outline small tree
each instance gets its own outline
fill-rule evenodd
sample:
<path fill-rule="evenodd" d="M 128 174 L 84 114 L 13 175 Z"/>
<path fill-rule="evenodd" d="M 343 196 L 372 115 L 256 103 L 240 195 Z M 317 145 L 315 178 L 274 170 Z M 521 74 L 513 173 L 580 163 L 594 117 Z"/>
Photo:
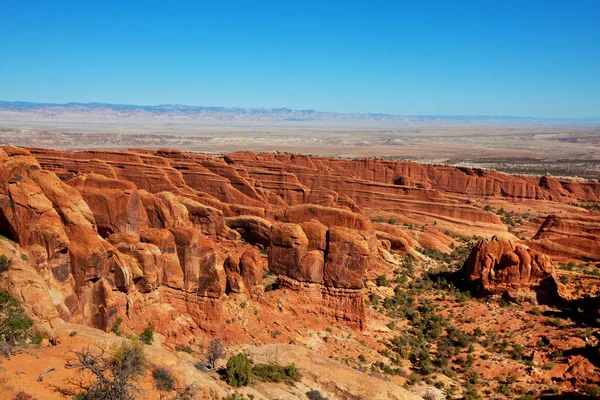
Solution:
<path fill-rule="evenodd" d="M 137 391 L 136 385 L 131 384 L 133 380 L 144 372 L 146 363 L 142 344 L 137 339 L 131 342 L 126 341 L 116 347 L 107 355 L 104 350 L 93 352 L 90 348 L 80 351 L 75 351 L 76 360 L 69 360 L 66 365 L 67 368 L 77 368 L 91 372 L 96 378 L 95 382 L 79 395 L 81 399 L 88 400 L 133 400 Z"/>
<path fill-rule="evenodd" d="M 252 376 L 252 365 L 249 358 L 247 354 L 243 353 L 240 353 L 229 358 L 226 369 L 226 380 L 229 385 L 237 387 L 245 386 L 249 384 Z"/>
<path fill-rule="evenodd" d="M 0 289 L 0 354 L 8 358 L 13 354 L 14 348 L 23 342 L 27 337 L 30 329 L 34 322 L 25 316 L 24 311 L 19 305 L 17 301 L 6 291 Z"/>
<path fill-rule="evenodd" d="M 207 361 L 211 368 L 214 369 L 218 360 L 224 358 L 225 354 L 225 345 L 220 339 L 214 339 L 210 341 L 206 356 L 207 357 Z"/>

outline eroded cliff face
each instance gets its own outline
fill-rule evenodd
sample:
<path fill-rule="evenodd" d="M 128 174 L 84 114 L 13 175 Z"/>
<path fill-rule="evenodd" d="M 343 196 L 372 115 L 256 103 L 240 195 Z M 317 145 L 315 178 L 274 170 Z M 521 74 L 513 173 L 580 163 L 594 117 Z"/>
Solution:
<path fill-rule="evenodd" d="M 49 288 L 56 309 L 65 321 L 81 323 L 108 330 L 120 314 L 133 318 L 148 305 L 164 303 L 189 316 L 204 330 L 216 330 L 221 323 L 220 299 L 228 294 L 261 295 L 263 274 L 268 271 L 279 275 L 281 285 L 307 294 L 307 303 L 329 315 L 356 326 L 363 326 L 365 316 L 361 291 L 365 269 L 377 261 L 377 241 L 369 219 L 345 208 L 289 206 L 281 197 L 262 187 L 258 181 L 243 176 L 222 160 L 176 152 L 157 152 L 162 156 L 128 152 L 41 153 L 7 147 L 0 150 L 2 185 L 0 192 L 0 231 L 28 252 L 35 270 Z M 244 238 L 257 247 L 243 248 Z M 262 257 L 257 249 L 268 251 L 269 257 Z M 51 316 L 41 321 L 50 325 Z"/>
<path fill-rule="evenodd" d="M 217 331 L 222 324 L 222 298 L 239 294 L 251 298 L 263 297 L 263 273 L 277 274 L 280 287 L 300 293 L 298 307 L 321 313 L 357 327 L 365 326 L 365 311 L 362 290 L 364 280 L 384 267 L 391 251 L 407 254 L 422 246 L 449 251 L 455 235 L 465 233 L 513 238 L 497 214 L 475 206 L 471 201 L 474 197 L 547 200 L 559 203 L 600 199 L 599 183 L 513 176 L 486 171 L 420 165 L 416 163 L 378 160 L 347 160 L 291 155 L 239 152 L 220 157 L 169 150 L 90 151 L 72 152 L 22 148 L 0 147 L 0 233 L 15 241 L 29 256 L 29 263 L 52 297 L 53 310 L 64 320 L 109 330 L 119 314 L 134 319 L 151 307 L 161 310 L 170 307 L 162 317 L 180 312 L 206 331 Z M 487 282 L 504 285 L 550 275 L 546 261 L 510 240 L 501 253 L 490 250 L 502 271 L 482 261 L 475 268 L 487 290 Z M 561 243 L 569 225 L 546 222 L 534 240 L 538 249 L 549 243 Z M 400 224 L 404 218 L 437 227 L 432 230 L 411 230 Z M 584 243 L 590 258 L 598 257 L 596 247 Z M 39 318 L 46 325 L 56 324 L 56 315 Z M 592 242 L 598 235 L 597 229 L 589 228 Z M 520 261 L 504 255 L 507 251 L 516 254 Z M 522 264 L 526 253 L 534 262 Z M 570 244 L 571 252 L 578 250 L 577 244 Z"/>

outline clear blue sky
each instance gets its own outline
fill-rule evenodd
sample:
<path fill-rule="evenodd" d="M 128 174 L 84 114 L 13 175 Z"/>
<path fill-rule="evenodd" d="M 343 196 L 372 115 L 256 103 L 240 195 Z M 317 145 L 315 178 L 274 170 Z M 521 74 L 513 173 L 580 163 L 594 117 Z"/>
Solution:
<path fill-rule="evenodd" d="M 179 104 L 254 107 L 283 107 L 345 112 L 378 112 L 419 115 L 503 115 L 557 117 L 600 117 L 600 0 L 514 0 L 311 1 L 185 1 L 0 0 L 0 100 L 18 100 L 38 102 L 102 102 L 136 104 Z"/>

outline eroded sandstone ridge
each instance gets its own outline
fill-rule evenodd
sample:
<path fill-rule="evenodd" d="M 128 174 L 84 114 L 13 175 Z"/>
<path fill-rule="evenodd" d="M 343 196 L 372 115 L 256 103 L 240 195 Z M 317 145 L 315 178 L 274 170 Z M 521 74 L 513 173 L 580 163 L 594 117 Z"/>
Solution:
<path fill-rule="evenodd" d="M 44 286 L 52 303 L 51 311 L 37 315 L 50 328 L 64 320 L 109 330 L 119 314 L 134 319 L 150 307 L 160 310 L 169 305 L 169 318 L 177 322 L 183 314 L 207 332 L 220 329 L 223 297 L 239 293 L 249 297 L 263 297 L 263 274 L 277 274 L 279 286 L 302 294 L 305 307 L 361 328 L 366 323 L 362 289 L 364 280 L 388 264 L 390 251 L 406 253 L 425 247 L 449 252 L 457 234 L 502 235 L 511 240 L 492 239 L 475 255 L 471 273 L 479 277 L 483 290 L 490 290 L 491 284 L 504 288 L 514 284 L 525 285 L 552 275 L 548 259 L 515 242 L 498 215 L 472 203 L 476 197 L 525 201 L 542 200 L 565 204 L 571 201 L 597 201 L 600 197 L 600 185 L 596 182 L 550 178 L 518 177 L 487 171 L 422 165 L 411 162 L 331 159 L 296 155 L 239 152 L 220 157 L 169 150 L 90 151 L 74 152 L 6 147 L 0 149 L 0 232 L 26 250 L 33 269 L 29 283 Z M 539 248 L 557 248 L 571 225 L 584 222 L 555 223 L 546 222 L 532 242 Z M 588 259 L 598 258 L 597 248 L 583 241 Z M 26 297 L 21 282 L 10 289 Z M 597 228 L 589 228 L 592 242 L 598 235 Z M 577 244 L 570 244 L 570 254 L 578 249 Z M 420 229 L 406 228 L 419 223 Z"/>

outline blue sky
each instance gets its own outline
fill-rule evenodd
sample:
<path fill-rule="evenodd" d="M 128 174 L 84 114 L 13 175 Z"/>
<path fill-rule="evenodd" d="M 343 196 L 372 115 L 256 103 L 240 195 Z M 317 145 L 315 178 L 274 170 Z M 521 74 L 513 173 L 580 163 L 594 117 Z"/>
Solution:
<path fill-rule="evenodd" d="M 18 100 L 40 102 L 102 102 L 153 105 L 169 103 L 214 106 L 279 107 L 345 112 L 377 112 L 414 115 L 502 115 L 556 117 L 600 117 L 600 0 L 555 0 L 339 1 L 90 1 L 34 1 L 0 0 L 0 100 Z"/>

